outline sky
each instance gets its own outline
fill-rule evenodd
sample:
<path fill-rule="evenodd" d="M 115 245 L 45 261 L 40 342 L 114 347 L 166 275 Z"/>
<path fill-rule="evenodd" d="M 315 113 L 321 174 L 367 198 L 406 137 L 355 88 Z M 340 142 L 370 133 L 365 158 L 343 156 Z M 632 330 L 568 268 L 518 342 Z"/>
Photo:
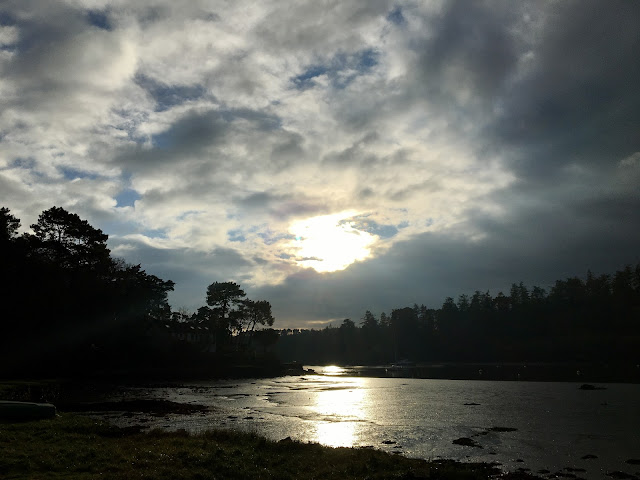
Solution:
<path fill-rule="evenodd" d="M 69 0 L 3 0 L 0 4 L 0 203 L 20 219 L 25 233 L 41 212 L 55 205 L 71 211 L 108 234 L 111 253 L 177 284 L 169 299 L 173 308 L 193 311 L 204 304 L 206 287 L 215 281 L 236 281 L 252 299 L 270 300 L 278 328 L 321 327 L 350 318 L 357 323 L 367 309 L 377 314 L 417 303 L 438 309 L 446 297 L 488 290 L 494 295 L 517 282 L 549 288 L 556 279 L 611 272 L 640 261 L 640 8 L 638 1 L 363 1 Z"/>

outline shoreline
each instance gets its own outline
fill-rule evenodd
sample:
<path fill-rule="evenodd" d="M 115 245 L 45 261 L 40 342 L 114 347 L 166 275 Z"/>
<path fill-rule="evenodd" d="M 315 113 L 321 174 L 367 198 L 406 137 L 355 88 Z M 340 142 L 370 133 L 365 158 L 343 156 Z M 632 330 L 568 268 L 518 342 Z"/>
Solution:
<path fill-rule="evenodd" d="M 174 424 L 174 419 L 179 420 L 167 433 L 181 435 L 186 435 L 186 431 L 180 432 L 179 428 L 186 428 L 192 432 L 188 424 L 191 420 L 184 421 L 184 417 L 190 417 L 208 414 L 207 412 L 218 412 L 215 406 L 200 405 L 191 402 L 181 403 L 180 397 L 174 397 L 172 402 L 160 397 L 153 399 L 146 394 L 136 397 L 131 397 L 125 394 L 130 387 L 126 387 L 116 395 L 112 395 L 110 400 L 105 398 L 96 402 L 95 397 L 85 404 L 80 403 L 61 405 L 59 410 L 64 412 L 61 418 L 66 419 L 77 417 L 82 417 L 98 426 L 104 422 L 112 426 L 106 428 L 111 430 L 110 435 L 118 437 L 125 436 L 129 437 L 135 434 L 149 434 L 155 428 L 169 427 L 168 423 Z M 581 468 L 588 468 L 591 473 L 591 468 L 578 463 L 568 463 L 544 462 L 530 463 L 528 457 L 523 457 L 525 463 L 515 464 L 502 458 L 495 457 L 502 463 L 499 471 L 510 471 L 515 474 L 529 473 L 526 478 L 531 478 L 531 475 L 540 475 L 536 478 L 579 478 L 587 476 L 581 473 Z M 453 435 L 450 440 L 456 438 L 453 442 L 471 450 L 476 447 L 475 443 L 479 442 L 487 448 L 484 435 L 489 432 L 510 432 L 515 428 L 495 427 L 490 425 L 502 425 L 500 423 L 487 424 L 487 433 L 483 431 L 472 435 L 465 433 Z M 606 471 L 610 473 L 619 472 L 618 478 L 626 478 L 632 480 L 640 478 L 640 469 L 621 463 L 617 463 L 607 465 L 608 470 L 602 470 L 603 476 Z M 218 417 L 224 421 L 209 423 L 208 429 L 213 428 L 216 432 L 226 431 L 228 435 L 235 435 L 243 443 L 244 434 L 239 431 L 251 432 L 255 435 L 256 429 L 248 428 L 243 428 L 239 430 L 229 426 L 229 422 L 225 425 L 226 414 Z M 355 446 L 354 450 L 359 450 L 372 448 L 383 453 L 390 453 L 389 449 L 382 446 L 374 447 L 378 443 L 374 442 Z M 66 433 L 74 433 L 74 429 L 69 430 L 64 424 L 58 424 L 63 426 L 64 432 L 56 434 L 61 440 Z M 435 458 L 451 459 L 456 461 L 467 462 L 464 458 L 447 455 Z M 492 462 L 491 458 L 479 458 L 475 455 L 475 462 Z M 264 441 L 271 442 L 282 440 L 281 436 L 270 436 L 271 440 Z M 392 436 L 387 436 L 382 444 L 395 442 L 386 442 L 387 439 L 398 440 Z M 588 461 L 589 465 L 603 461 L 602 460 Z M 0 477 L 3 477 L 2 462 L 0 462 Z M 629 452 L 629 456 L 624 458 L 639 458 Z M 587 452 L 601 454 L 597 449 Z M 195 433 L 191 436 L 198 437 L 201 433 Z M 235 418 L 243 418 L 242 414 L 232 413 L 240 416 Z M 521 427 L 518 425 L 507 425 L 511 427 Z M 4 429 L 0 423 L 0 433 Z M 591 476 L 587 477 L 591 479 L 600 478 Z M 112 423 L 112 419 L 120 419 L 117 421 Z M 32 433 L 32 435 L 42 435 L 39 433 Z M 419 456 L 424 459 L 432 457 Z M 40 448 L 51 448 L 45 445 Z M 400 476 L 399 478 L 414 478 Z M 579 390 L 578 383 L 575 390 Z M 199 430 L 199 432 L 204 432 L 207 430 Z M 300 442 L 291 441 L 295 444 Z M 362 478 L 357 476 L 351 478 Z M 530 470 L 523 467 L 530 467 Z M 280 478 L 279 475 L 273 478 Z M 290 478 L 297 478 L 295 475 Z M 591 395 L 587 393 L 587 398 Z M 154 435 L 160 433 L 156 431 Z M 394 446 L 393 448 L 403 448 Z M 521 459 L 516 461 L 523 462 Z M 552 470 L 543 470 L 547 468 Z M 337 476 L 334 478 L 343 478 Z"/>
<path fill-rule="evenodd" d="M 198 434 L 189 434 L 184 431 L 170 432 L 152 431 L 144 434 L 137 429 L 119 428 L 81 416 L 70 414 L 63 414 L 51 420 L 13 424 L 0 423 L 0 475 L 15 478 L 63 475 L 72 479 L 101 475 L 110 478 L 253 478 L 303 479 L 308 478 L 346 479 L 367 478 L 436 478 L 456 480 L 488 479 L 497 476 L 510 479 L 529 479 L 542 478 L 523 472 L 502 472 L 496 464 L 456 462 L 451 460 L 428 461 L 390 454 L 373 448 L 332 448 L 313 443 L 302 443 L 286 438 L 279 441 L 271 441 L 258 435 L 220 430 L 213 430 Z"/>

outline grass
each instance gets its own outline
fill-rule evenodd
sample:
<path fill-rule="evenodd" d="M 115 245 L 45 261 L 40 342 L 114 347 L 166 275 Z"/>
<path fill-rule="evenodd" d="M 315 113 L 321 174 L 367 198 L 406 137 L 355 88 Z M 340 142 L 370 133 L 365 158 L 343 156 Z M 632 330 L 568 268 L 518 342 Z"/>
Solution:
<path fill-rule="evenodd" d="M 0 479 L 92 479 L 97 478 L 120 479 L 340 479 L 415 479 L 419 478 L 463 480 L 486 479 L 499 473 L 496 468 L 486 464 L 463 464 L 450 461 L 434 462 L 406 458 L 371 449 L 333 448 L 290 441 L 273 442 L 256 435 L 220 430 L 194 435 L 181 431 L 175 432 L 153 431 L 145 434 L 134 428 L 118 428 L 86 417 L 70 414 L 63 414 L 53 419 L 36 422 L 0 424 Z M 520 474 L 508 474 L 508 478 L 533 478 Z"/>

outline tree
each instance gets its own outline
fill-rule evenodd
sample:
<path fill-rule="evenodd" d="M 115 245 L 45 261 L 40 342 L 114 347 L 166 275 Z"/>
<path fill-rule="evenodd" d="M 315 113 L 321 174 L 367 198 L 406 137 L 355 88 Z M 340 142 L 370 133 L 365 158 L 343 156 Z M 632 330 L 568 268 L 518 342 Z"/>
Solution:
<path fill-rule="evenodd" d="M 468 295 L 464 294 L 460 294 L 458 298 L 457 305 L 459 311 L 462 312 L 466 312 L 469 308 L 470 304 Z"/>
<path fill-rule="evenodd" d="M 271 312 L 271 304 L 265 300 L 254 301 L 248 299 L 243 302 L 244 308 L 244 316 L 248 331 L 251 326 L 250 331 L 253 332 L 257 324 L 264 326 L 272 326 L 274 322 L 274 318 Z"/>
<path fill-rule="evenodd" d="M 364 330 L 368 330 L 373 331 L 377 330 L 378 326 L 378 323 L 375 317 L 372 313 L 371 311 L 367 310 L 361 320 L 361 325 Z"/>
<path fill-rule="evenodd" d="M 344 319 L 340 327 L 341 330 L 346 331 L 353 332 L 356 328 L 355 324 L 352 320 L 348 319 Z"/>
<path fill-rule="evenodd" d="M 228 330 L 232 330 L 237 327 L 238 317 L 243 303 L 243 299 L 246 295 L 239 285 L 233 282 L 215 282 L 208 286 L 206 299 L 209 306 L 222 323 L 226 324 Z"/>
<path fill-rule="evenodd" d="M 99 229 L 92 227 L 86 220 L 82 220 L 77 214 L 71 213 L 60 207 L 53 207 L 41 213 L 36 224 L 31 225 L 35 238 L 39 240 L 41 245 L 40 254 L 65 267 L 90 266 L 104 265 L 112 263 L 109 257 L 110 253 L 106 245 L 108 236 Z"/>
<path fill-rule="evenodd" d="M 16 236 L 18 228 L 20 227 L 20 220 L 11 214 L 9 209 L 3 206 L 0 210 L 0 242 L 12 240 Z"/>

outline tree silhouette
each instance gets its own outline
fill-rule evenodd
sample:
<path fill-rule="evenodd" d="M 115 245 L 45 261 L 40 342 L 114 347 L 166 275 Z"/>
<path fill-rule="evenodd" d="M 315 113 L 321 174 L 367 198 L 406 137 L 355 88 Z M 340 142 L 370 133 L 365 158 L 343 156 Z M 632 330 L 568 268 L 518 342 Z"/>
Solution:
<path fill-rule="evenodd" d="M 77 214 L 71 213 L 60 207 L 55 206 L 39 214 L 37 223 L 30 225 L 40 246 L 39 255 L 45 256 L 63 266 L 71 267 L 82 266 L 96 266 L 110 263 L 109 252 L 106 243 L 108 236 L 99 229 L 92 227 L 86 220 L 82 220 Z"/>
<path fill-rule="evenodd" d="M 12 239 L 16 236 L 18 228 L 20 227 L 20 221 L 16 217 L 11 214 L 9 209 L 5 207 L 0 207 L 0 242 L 8 241 Z"/>
<path fill-rule="evenodd" d="M 272 326 L 274 322 L 274 318 L 271 311 L 272 309 L 271 305 L 268 301 L 264 300 L 255 301 L 247 299 L 243 301 L 244 322 L 246 325 L 246 330 L 253 332 L 256 326 L 257 325 L 268 326 Z"/>
<path fill-rule="evenodd" d="M 243 300 L 246 294 L 239 285 L 233 282 L 214 282 L 208 286 L 206 294 L 206 300 L 212 311 L 212 317 L 216 323 L 213 328 L 221 327 L 226 329 L 230 335 L 233 331 L 237 331 L 241 326 L 240 321 L 243 314 L 241 311 Z"/>

